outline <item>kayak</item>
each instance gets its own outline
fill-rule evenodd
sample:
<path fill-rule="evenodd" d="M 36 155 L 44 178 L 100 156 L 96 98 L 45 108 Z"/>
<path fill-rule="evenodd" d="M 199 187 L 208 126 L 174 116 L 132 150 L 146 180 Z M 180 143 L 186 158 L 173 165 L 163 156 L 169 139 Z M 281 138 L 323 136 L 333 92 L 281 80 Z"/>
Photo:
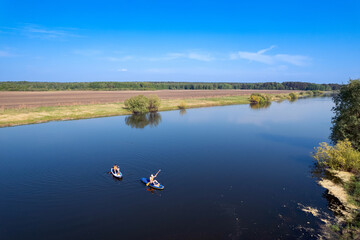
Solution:
<path fill-rule="evenodd" d="M 119 173 L 115 173 L 112 167 L 111 169 L 111 173 L 114 177 L 118 178 L 122 178 L 122 174 L 119 170 Z"/>
<path fill-rule="evenodd" d="M 158 185 L 160 186 L 156 186 L 152 184 L 149 184 L 148 186 L 155 189 L 162 190 L 164 189 L 164 186 L 160 184 Z M 149 183 L 150 180 L 147 178 L 141 178 L 141 181 L 145 184 Z"/>

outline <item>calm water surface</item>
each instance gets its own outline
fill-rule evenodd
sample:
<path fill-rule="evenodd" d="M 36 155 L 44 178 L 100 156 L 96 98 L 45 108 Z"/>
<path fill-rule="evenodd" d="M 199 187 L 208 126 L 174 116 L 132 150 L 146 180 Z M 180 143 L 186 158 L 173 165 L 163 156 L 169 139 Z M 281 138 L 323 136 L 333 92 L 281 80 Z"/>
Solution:
<path fill-rule="evenodd" d="M 247 105 L 240 105 L 165 112 L 155 115 L 137 119 L 125 116 L 73 121 L 54 122 L 0 129 L 0 239 L 218 239 L 316 239 L 308 230 L 313 229 L 315 235 L 319 230 L 319 220 L 301 211 L 299 204 L 315 207 L 328 212 L 325 190 L 317 185 L 311 174 L 312 160 L 309 154 L 320 141 L 328 141 L 332 103 L 330 98 L 301 99 L 296 102 L 272 103 L 268 108 L 262 109 L 251 108 Z M 165 186 L 165 191 L 150 191 L 139 179 L 155 173 L 158 169 L 162 170 L 157 179 Z M 125 177 L 120 182 L 107 173 L 114 163 L 118 163 Z"/>

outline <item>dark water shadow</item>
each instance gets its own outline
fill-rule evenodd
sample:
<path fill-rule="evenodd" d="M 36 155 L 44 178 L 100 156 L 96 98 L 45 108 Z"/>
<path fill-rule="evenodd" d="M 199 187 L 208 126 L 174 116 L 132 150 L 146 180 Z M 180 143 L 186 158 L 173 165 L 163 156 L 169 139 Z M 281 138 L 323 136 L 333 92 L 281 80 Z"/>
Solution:
<path fill-rule="evenodd" d="M 125 124 L 131 127 L 132 128 L 138 128 L 142 129 L 146 127 L 147 126 L 153 127 L 157 127 L 160 123 L 162 121 L 161 114 L 157 112 L 150 112 L 152 113 L 142 114 L 134 114 L 126 117 L 125 120 Z"/>
<path fill-rule="evenodd" d="M 271 104 L 271 102 L 267 102 L 265 103 L 250 103 L 249 105 L 251 109 L 255 110 L 259 110 L 269 108 Z"/>

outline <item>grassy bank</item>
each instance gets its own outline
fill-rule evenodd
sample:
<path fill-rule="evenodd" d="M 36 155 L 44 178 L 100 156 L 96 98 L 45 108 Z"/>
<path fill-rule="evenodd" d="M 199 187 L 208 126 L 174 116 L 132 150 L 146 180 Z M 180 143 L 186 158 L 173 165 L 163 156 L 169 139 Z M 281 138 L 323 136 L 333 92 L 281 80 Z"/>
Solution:
<path fill-rule="evenodd" d="M 69 120 L 82 119 L 100 117 L 124 115 L 132 114 L 125 108 L 123 101 L 118 103 L 82 105 L 61 106 L 45 107 L 27 108 L 5 109 L 0 109 L 0 127 L 12 126 L 28 124 L 41 123 L 50 121 Z M 179 106 L 182 101 L 186 102 L 186 108 L 192 108 L 241 104 L 250 104 L 249 95 L 243 95 L 241 96 L 227 96 L 223 97 L 201 98 L 182 99 L 170 100 L 162 100 L 159 111 L 165 111 L 179 109 Z M 289 99 L 289 94 L 269 94 L 271 101 L 278 101 L 286 99 Z M 299 95 L 301 97 L 309 96 L 307 94 Z"/>

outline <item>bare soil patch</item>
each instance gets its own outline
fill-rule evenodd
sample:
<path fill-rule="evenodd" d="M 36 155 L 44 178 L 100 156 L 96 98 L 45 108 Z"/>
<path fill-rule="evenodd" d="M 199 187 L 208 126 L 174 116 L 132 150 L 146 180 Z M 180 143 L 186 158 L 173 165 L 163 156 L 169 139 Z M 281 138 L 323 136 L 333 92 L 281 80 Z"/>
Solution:
<path fill-rule="evenodd" d="M 280 94 L 284 94 L 296 91 L 288 90 L 158 90 L 156 91 L 49 91 L 41 92 L 37 91 L 31 92 L 16 92 L 6 91 L 0 92 L 0 108 L 26 108 L 31 107 L 54 106 L 76 105 L 87 104 L 96 104 L 121 102 L 133 96 L 141 94 L 145 95 L 156 94 L 162 99 L 173 99 L 196 98 L 218 97 L 227 96 L 249 95 L 253 93 Z"/>

